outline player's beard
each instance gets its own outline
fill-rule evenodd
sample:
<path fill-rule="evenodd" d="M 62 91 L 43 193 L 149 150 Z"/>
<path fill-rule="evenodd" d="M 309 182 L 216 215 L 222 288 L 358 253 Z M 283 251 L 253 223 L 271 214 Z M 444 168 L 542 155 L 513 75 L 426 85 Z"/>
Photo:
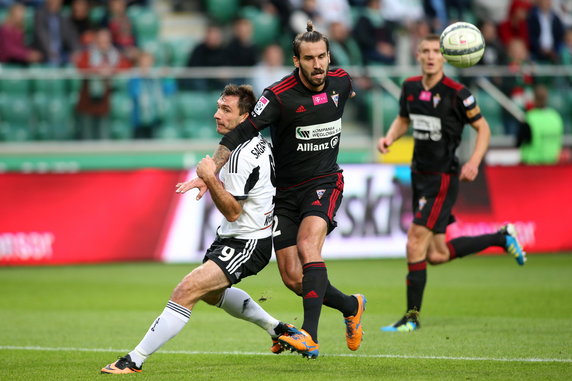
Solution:
<path fill-rule="evenodd" d="M 312 69 L 311 73 L 306 70 L 301 66 L 300 65 L 300 70 L 301 74 L 308 83 L 314 87 L 318 87 L 322 86 L 325 82 L 327 75 L 326 75 L 321 79 L 316 79 L 312 78 L 312 75 L 319 74 L 325 74 L 327 73 L 329 68 L 329 63 L 324 70 L 318 69 L 319 70 L 313 69 Z"/>

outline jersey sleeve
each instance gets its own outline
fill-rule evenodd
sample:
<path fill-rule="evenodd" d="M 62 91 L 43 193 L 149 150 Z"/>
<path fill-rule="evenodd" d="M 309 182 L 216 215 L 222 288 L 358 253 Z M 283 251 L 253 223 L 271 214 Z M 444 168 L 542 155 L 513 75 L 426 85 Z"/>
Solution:
<path fill-rule="evenodd" d="M 464 123 L 472 123 L 476 121 L 482 117 L 481 113 L 480 108 L 477 103 L 475 98 L 470 91 L 466 87 L 462 87 L 459 91 L 457 95 L 457 105 L 459 110 L 461 110 L 461 116 Z"/>
<path fill-rule="evenodd" d="M 266 128 L 279 119 L 280 115 L 280 105 L 275 95 L 270 90 L 266 89 L 258 100 L 254 108 L 251 112 L 249 117 L 243 122 L 239 124 L 236 128 L 229 132 L 221 139 L 220 144 L 223 145 L 232 151 L 242 143 L 249 140 L 258 134 L 260 130 Z"/>

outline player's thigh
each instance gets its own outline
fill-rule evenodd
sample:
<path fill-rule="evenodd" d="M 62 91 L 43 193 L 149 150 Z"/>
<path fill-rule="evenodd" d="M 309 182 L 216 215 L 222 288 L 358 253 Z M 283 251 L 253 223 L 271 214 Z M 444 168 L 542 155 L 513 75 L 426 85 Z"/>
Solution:
<path fill-rule="evenodd" d="M 230 285 L 230 282 L 220 267 L 212 261 L 206 261 L 183 278 L 183 279 L 177 286 L 173 292 L 171 299 L 176 302 L 190 309 L 200 299 L 212 291 L 221 289 Z"/>
<path fill-rule="evenodd" d="M 408 262 L 412 263 L 421 261 L 426 259 L 428 249 L 432 239 L 433 232 L 424 226 L 413 223 L 408 230 L 407 245 L 406 249 Z"/>

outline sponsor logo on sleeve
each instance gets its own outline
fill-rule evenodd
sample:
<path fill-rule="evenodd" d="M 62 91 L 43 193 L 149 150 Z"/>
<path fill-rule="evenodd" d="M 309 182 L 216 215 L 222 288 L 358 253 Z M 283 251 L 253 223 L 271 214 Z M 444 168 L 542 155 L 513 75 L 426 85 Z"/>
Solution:
<path fill-rule="evenodd" d="M 468 107 L 474 103 L 475 103 L 475 99 L 473 95 L 472 95 L 463 100 L 463 103 L 465 107 Z"/>
<path fill-rule="evenodd" d="M 265 108 L 269 103 L 270 102 L 266 97 L 262 96 L 261 96 L 258 101 L 253 110 L 254 114 L 259 115 L 260 115 Z"/>

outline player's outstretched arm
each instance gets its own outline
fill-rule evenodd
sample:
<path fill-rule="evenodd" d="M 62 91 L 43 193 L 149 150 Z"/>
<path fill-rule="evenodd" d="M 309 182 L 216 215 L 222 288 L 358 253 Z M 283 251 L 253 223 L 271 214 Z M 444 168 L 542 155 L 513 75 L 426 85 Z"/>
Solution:
<path fill-rule="evenodd" d="M 196 177 L 186 182 L 176 184 L 176 193 L 184 193 L 190 190 L 195 188 L 199 190 L 196 200 L 200 200 L 206 192 L 207 192 L 208 188 L 204 181 L 200 177 Z M 214 154 L 212 159 L 216 167 L 215 173 L 219 173 L 220 170 L 228 160 L 230 156 L 231 152 L 228 148 L 220 144 Z"/>
<path fill-rule="evenodd" d="M 381 153 L 385 154 L 389 152 L 389 148 L 393 142 L 397 140 L 406 133 L 409 126 L 409 119 L 401 116 L 397 116 L 392 123 L 385 137 L 380 138 L 377 145 L 378 149 Z"/>

